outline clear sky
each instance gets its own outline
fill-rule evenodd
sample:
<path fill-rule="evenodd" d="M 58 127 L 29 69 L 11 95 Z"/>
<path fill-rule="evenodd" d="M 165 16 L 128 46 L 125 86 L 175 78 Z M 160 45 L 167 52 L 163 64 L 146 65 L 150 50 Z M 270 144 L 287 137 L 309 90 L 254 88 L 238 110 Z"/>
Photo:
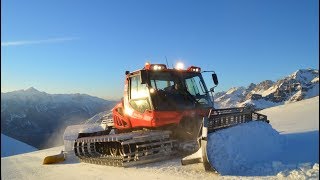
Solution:
<path fill-rule="evenodd" d="M 143 67 L 146 61 L 153 63 L 165 63 L 166 56 L 170 65 L 174 64 L 178 61 L 182 61 L 187 65 L 201 66 L 203 70 L 215 70 L 218 75 L 220 84 L 215 91 L 222 91 L 237 86 L 247 86 L 250 82 L 257 83 L 265 79 L 275 80 L 290 74 L 298 69 L 319 67 L 319 0 L 203 0 L 199 1 L 179 0 L 137 0 L 133 1 L 111 0 L 55 0 L 51 1 L 33 0 L 1 0 L 1 93 L 21 89 L 26 89 L 32 86 L 41 91 L 52 93 L 83 93 L 109 99 L 119 99 L 123 94 L 124 74 L 126 70 L 132 71 Z M 210 77 L 206 75 L 208 86 L 213 86 Z"/>

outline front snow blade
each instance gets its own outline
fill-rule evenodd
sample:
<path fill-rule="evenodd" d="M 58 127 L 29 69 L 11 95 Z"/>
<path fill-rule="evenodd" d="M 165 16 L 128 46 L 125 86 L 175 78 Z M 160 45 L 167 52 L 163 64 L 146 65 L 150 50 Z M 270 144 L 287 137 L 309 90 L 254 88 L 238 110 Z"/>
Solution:
<path fill-rule="evenodd" d="M 206 171 L 210 171 L 217 172 L 211 165 L 208 158 L 207 151 L 207 144 L 208 126 L 208 118 L 206 117 L 203 118 L 202 127 L 202 134 L 200 142 L 200 149 L 195 153 L 186 157 L 185 157 L 181 160 L 181 164 L 184 165 L 199 163 L 201 163 L 202 162 Z"/>
<path fill-rule="evenodd" d="M 252 108 L 240 107 L 239 108 L 235 108 L 217 109 L 211 109 L 209 113 L 207 123 L 208 133 L 211 133 L 215 131 L 233 126 L 243 123 L 249 122 L 252 121 L 264 121 L 268 123 L 269 123 L 269 120 L 267 120 L 267 116 L 256 112 Z"/>
<path fill-rule="evenodd" d="M 61 162 L 65 160 L 65 155 L 62 150 L 60 154 L 59 154 L 45 157 L 43 161 L 43 164 L 53 164 Z"/>
<path fill-rule="evenodd" d="M 208 118 L 205 118 L 204 116 L 203 121 L 202 134 L 201 143 L 202 155 L 202 159 L 203 165 L 206 171 L 212 171 L 217 172 L 214 168 L 210 163 L 209 160 L 207 153 L 207 144 L 208 136 L 207 138 L 208 134 Z M 211 111 L 210 112 L 211 114 Z"/>
<path fill-rule="evenodd" d="M 216 169 L 215 169 L 213 164 L 211 164 L 208 155 L 207 149 L 208 133 L 213 133 L 216 131 L 237 125 L 243 123 L 254 121 L 263 121 L 269 123 L 269 119 L 268 121 L 266 116 L 256 112 L 252 108 L 247 108 L 241 107 L 243 108 L 238 108 L 216 109 L 211 109 L 208 116 L 203 118 L 202 129 L 202 134 L 200 144 L 201 148 L 195 153 L 189 156 L 185 157 L 181 160 L 181 165 L 185 165 L 197 163 L 201 163 L 202 162 L 206 171 L 213 171 L 217 173 Z"/>

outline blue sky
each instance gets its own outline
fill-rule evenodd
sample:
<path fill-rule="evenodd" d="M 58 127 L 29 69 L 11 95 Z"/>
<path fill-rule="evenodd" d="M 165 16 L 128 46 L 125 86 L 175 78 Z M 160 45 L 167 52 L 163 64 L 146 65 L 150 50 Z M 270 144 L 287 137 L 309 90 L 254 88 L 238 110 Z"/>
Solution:
<path fill-rule="evenodd" d="M 290 74 L 296 70 L 309 67 L 319 69 L 319 0 L 222 0 L 218 1 L 160 0 L 131 1 L 113 0 L 69 0 L 41 1 L 1 0 L 1 92 L 5 92 L 32 87 L 50 93 L 84 93 L 108 99 L 119 99 L 123 94 L 124 72 L 128 70 L 132 71 L 142 67 L 147 60 L 153 63 L 165 63 L 166 56 L 170 65 L 174 64 L 178 61 L 182 61 L 187 65 L 201 66 L 203 70 L 215 70 L 218 75 L 220 84 L 215 91 L 222 91 L 237 86 L 247 86 L 250 82 L 257 83 L 265 79 L 275 80 Z M 206 75 L 208 86 L 212 86 L 211 79 Z"/>

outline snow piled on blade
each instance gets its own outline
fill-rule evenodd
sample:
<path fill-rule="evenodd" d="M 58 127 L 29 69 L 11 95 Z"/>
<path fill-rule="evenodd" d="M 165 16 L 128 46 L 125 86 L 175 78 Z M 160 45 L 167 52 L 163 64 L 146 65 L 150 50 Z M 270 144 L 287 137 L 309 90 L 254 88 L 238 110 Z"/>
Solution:
<path fill-rule="evenodd" d="M 283 149 L 284 140 L 277 131 L 272 128 L 271 125 L 265 122 L 249 122 L 233 127 L 225 129 L 209 134 L 207 150 L 209 160 L 212 166 L 222 175 L 235 175 L 248 176 L 252 175 L 256 176 L 265 175 L 272 175 L 277 174 L 272 172 L 272 161 L 276 159 Z M 270 167 L 265 167 L 264 163 L 271 163 Z"/>

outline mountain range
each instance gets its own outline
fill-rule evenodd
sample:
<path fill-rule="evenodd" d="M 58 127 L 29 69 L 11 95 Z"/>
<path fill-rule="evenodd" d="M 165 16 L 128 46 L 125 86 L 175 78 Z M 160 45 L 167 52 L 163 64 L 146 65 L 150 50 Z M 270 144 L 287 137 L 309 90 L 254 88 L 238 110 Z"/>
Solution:
<path fill-rule="evenodd" d="M 115 105 L 116 101 L 110 101 L 84 94 L 50 94 L 38 91 L 38 90 L 32 87 L 25 90 L 12 91 L 14 92 L 1 93 L 1 132 L 6 135 L 31 145 L 39 149 L 40 149 L 63 144 L 62 137 L 64 130 L 68 125 L 79 124 L 83 123 L 87 119 L 103 111 L 109 111 Z"/>
<path fill-rule="evenodd" d="M 300 69 L 289 75 L 276 81 L 276 82 L 269 80 L 265 80 L 257 84 L 252 83 L 246 87 L 235 87 L 231 88 L 227 91 L 219 92 L 214 95 L 215 108 L 219 108 L 240 107 L 249 106 L 253 107 L 257 109 L 262 109 L 270 107 L 298 101 L 316 96 L 319 96 L 319 71 L 315 69 Z"/>

